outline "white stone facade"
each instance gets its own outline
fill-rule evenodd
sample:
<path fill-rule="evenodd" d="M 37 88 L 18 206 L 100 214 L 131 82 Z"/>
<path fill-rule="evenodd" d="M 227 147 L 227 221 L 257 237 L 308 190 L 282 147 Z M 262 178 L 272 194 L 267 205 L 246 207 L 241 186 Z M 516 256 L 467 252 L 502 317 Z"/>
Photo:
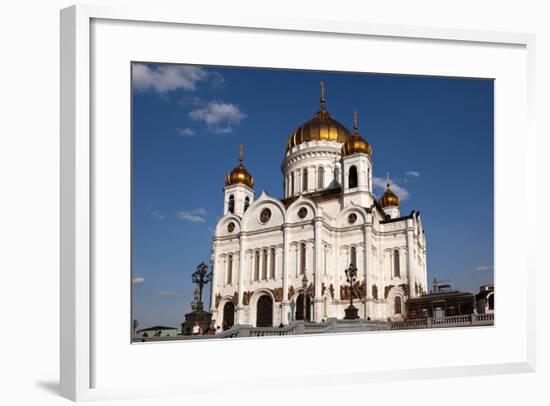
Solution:
<path fill-rule="evenodd" d="M 300 144 L 287 151 L 282 164 L 284 184 L 284 199 L 278 199 L 262 192 L 256 200 L 252 188 L 243 184 L 233 184 L 225 187 L 224 215 L 216 226 L 211 257 L 213 273 L 211 311 L 220 325 L 224 319 L 230 324 L 242 324 L 255 326 L 288 324 L 303 313 L 302 280 L 305 272 L 308 286 L 307 317 L 318 322 L 329 317 L 343 318 L 345 308 L 349 306 L 349 290 L 344 271 L 353 262 L 358 270 L 358 279 L 353 289 L 353 303 L 361 318 L 374 320 L 399 319 L 405 314 L 405 300 L 427 291 L 426 241 L 419 212 L 414 211 L 400 218 L 399 206 L 383 208 L 373 194 L 371 157 L 363 152 L 341 157 L 342 143 L 328 140 L 314 140 Z M 356 171 L 357 175 L 350 185 L 350 171 Z"/>

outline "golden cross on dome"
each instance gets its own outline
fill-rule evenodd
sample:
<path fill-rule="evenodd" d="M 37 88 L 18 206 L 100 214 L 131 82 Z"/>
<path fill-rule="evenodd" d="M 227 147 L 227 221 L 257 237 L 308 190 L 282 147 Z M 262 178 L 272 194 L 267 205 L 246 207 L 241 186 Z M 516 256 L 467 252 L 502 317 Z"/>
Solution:
<path fill-rule="evenodd" d="M 390 176 L 388 171 L 386 174 L 386 182 L 388 189 L 390 186 Z"/>
<path fill-rule="evenodd" d="M 358 127 L 357 120 L 357 111 L 354 111 L 354 128 L 357 132 Z"/>
<path fill-rule="evenodd" d="M 243 144 L 239 144 L 240 155 L 239 160 L 241 163 L 244 159 L 244 156 L 243 151 L 244 147 Z"/>
<path fill-rule="evenodd" d="M 321 86 L 321 100 L 320 98 L 321 104 L 321 109 L 324 110 L 325 102 L 325 84 L 324 80 L 321 80 L 320 84 Z"/>

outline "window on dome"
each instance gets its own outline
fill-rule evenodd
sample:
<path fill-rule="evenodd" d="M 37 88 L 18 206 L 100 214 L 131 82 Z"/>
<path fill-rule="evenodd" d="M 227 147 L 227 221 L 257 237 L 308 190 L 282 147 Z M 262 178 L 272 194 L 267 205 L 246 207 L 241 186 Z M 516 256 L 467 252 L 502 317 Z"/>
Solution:
<path fill-rule="evenodd" d="M 358 185 L 358 180 L 357 169 L 355 166 L 351 166 L 349 170 L 349 188 L 356 188 Z"/>
<path fill-rule="evenodd" d="M 234 213 L 235 204 L 235 200 L 234 195 L 230 195 L 229 197 L 228 210 L 229 212 Z"/>
<path fill-rule="evenodd" d="M 318 170 L 318 188 L 320 189 L 324 188 L 324 169 L 323 167 L 319 167 Z"/>
<path fill-rule="evenodd" d="M 251 198 L 247 197 L 246 196 L 244 206 L 244 210 L 245 212 L 248 208 L 250 204 L 250 199 Z"/>
<path fill-rule="evenodd" d="M 302 191 L 307 191 L 308 187 L 308 172 L 307 168 L 304 168 L 302 174 Z"/>
<path fill-rule="evenodd" d="M 295 192 L 295 176 L 293 171 L 291 174 L 291 182 L 290 191 L 289 195 L 293 195 Z"/>

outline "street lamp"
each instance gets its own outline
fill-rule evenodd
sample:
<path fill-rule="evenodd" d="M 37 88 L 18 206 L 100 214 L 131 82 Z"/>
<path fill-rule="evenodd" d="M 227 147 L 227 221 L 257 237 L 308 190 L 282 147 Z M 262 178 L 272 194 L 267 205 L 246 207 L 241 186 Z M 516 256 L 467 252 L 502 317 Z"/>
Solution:
<path fill-rule="evenodd" d="M 306 275 L 306 271 L 304 268 L 304 274 L 302 279 L 303 297 L 303 320 L 306 321 L 306 314 L 307 304 L 307 290 L 308 280 Z"/>
<path fill-rule="evenodd" d="M 345 315 L 344 319 L 351 320 L 359 318 L 358 313 L 358 309 L 353 306 L 353 285 L 356 280 L 357 274 L 357 268 L 352 262 L 349 267 L 345 271 L 346 279 L 349 284 L 349 288 L 350 304 L 345 310 Z"/>

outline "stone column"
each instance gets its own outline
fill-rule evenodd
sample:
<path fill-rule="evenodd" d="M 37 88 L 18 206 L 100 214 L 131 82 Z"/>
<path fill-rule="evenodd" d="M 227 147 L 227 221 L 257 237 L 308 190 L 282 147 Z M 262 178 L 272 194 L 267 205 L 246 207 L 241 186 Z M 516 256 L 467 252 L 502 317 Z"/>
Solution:
<path fill-rule="evenodd" d="M 210 302 L 211 300 L 210 307 L 210 312 L 214 314 L 217 309 L 215 307 L 215 296 L 217 293 L 217 284 L 218 274 L 219 270 L 216 264 L 217 258 L 217 252 L 216 241 L 214 241 L 213 247 L 211 253 L 211 268 L 212 274 L 211 289 Z"/>
<path fill-rule="evenodd" d="M 243 298 L 245 278 L 245 269 L 246 259 L 245 261 L 246 235 L 242 232 L 239 241 L 239 253 L 238 276 L 238 302 L 236 308 L 236 324 L 246 324 L 244 318 L 244 313 Z"/>
<path fill-rule="evenodd" d="M 364 242 L 365 246 L 364 253 L 364 277 L 366 289 L 365 308 L 365 319 L 370 316 L 371 319 L 374 319 L 373 308 L 372 286 L 373 282 L 373 276 L 371 270 L 372 267 L 370 262 L 372 246 L 371 235 L 371 228 L 370 224 L 366 224 L 363 226 Z"/>
<path fill-rule="evenodd" d="M 314 258 L 313 262 L 315 295 L 314 300 L 314 321 L 319 322 L 323 319 L 323 315 L 322 282 L 322 274 L 323 274 L 321 266 L 322 260 L 322 218 L 317 216 L 314 220 Z"/>
<path fill-rule="evenodd" d="M 288 278 L 290 259 L 290 249 L 288 233 L 288 228 L 286 224 L 283 224 L 283 236 L 282 259 L 282 270 L 281 275 L 282 281 L 283 297 L 281 305 L 282 316 L 281 319 L 283 324 L 289 324 L 289 310 L 290 312 L 288 297 Z"/>
<path fill-rule="evenodd" d="M 415 297 L 414 284 L 415 280 L 414 279 L 414 272 L 412 268 L 414 263 L 413 252 L 413 228 L 407 225 L 407 273 L 409 289 L 409 297 Z"/>

